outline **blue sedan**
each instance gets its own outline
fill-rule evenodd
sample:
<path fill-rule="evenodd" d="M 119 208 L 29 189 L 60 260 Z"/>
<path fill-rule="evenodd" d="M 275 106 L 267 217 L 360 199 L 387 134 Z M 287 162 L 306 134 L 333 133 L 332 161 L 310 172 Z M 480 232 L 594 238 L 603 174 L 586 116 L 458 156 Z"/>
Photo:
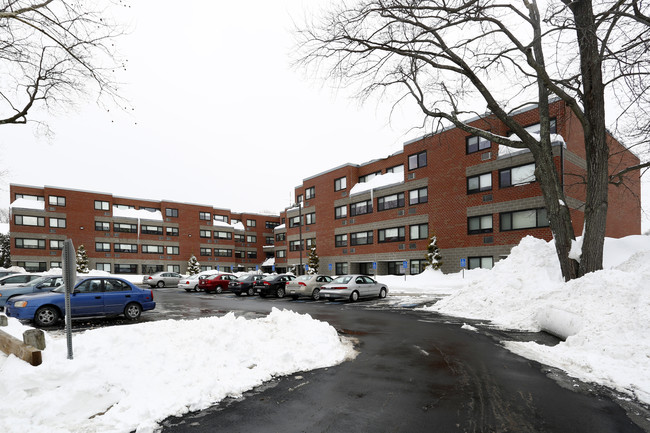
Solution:
<path fill-rule="evenodd" d="M 77 281 L 74 290 L 70 295 L 71 305 L 71 317 L 116 316 L 122 314 L 129 320 L 138 320 L 142 311 L 153 310 L 155 306 L 152 291 L 142 289 L 123 279 L 111 277 L 85 277 Z M 24 295 L 11 298 L 7 303 L 5 309 L 5 315 L 22 320 L 33 320 L 36 326 L 45 327 L 54 325 L 64 316 L 65 306 L 65 286 L 61 286 L 50 292 Z"/>

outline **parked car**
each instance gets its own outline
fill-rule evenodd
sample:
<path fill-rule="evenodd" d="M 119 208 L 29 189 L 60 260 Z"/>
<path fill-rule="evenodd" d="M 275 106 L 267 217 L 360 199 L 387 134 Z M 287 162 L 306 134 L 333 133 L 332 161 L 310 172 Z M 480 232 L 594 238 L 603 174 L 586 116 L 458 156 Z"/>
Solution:
<path fill-rule="evenodd" d="M 21 273 L 17 274 L 10 275 L 0 278 L 0 286 L 16 286 L 20 284 L 24 284 L 41 277 L 43 274 L 31 273 Z"/>
<path fill-rule="evenodd" d="M 10 275 L 16 274 L 19 272 L 15 271 L 2 270 L 1 272 L 0 270 L 0 278 Z"/>
<path fill-rule="evenodd" d="M 344 275 L 338 277 L 331 282 L 321 287 L 320 296 L 327 299 L 349 299 L 352 303 L 363 297 L 374 297 L 385 298 L 388 293 L 388 289 L 386 285 L 379 283 L 369 276 L 363 275 Z"/>
<path fill-rule="evenodd" d="M 230 274 L 217 274 L 207 278 L 199 278 L 199 288 L 203 290 L 207 293 L 214 292 L 218 293 L 222 293 L 224 290 L 228 290 L 230 282 L 235 280 L 238 278 L 234 275 Z"/>
<path fill-rule="evenodd" d="M 286 294 L 297 300 L 300 296 L 305 296 L 310 297 L 314 300 L 318 300 L 320 297 L 320 287 L 332 281 L 332 277 L 324 275 L 313 274 L 311 275 L 302 275 L 291 281 L 286 284 Z"/>
<path fill-rule="evenodd" d="M 147 284 L 152 287 L 156 287 L 160 288 L 165 287 L 177 286 L 179 281 L 184 277 L 178 273 L 172 272 L 159 272 L 152 275 L 147 275 L 143 276 L 143 284 Z"/>
<path fill-rule="evenodd" d="M 238 278 L 234 281 L 231 281 L 229 285 L 229 290 L 239 296 L 245 293 L 249 296 L 253 296 L 255 293 L 254 284 L 257 282 L 262 280 L 264 276 L 260 274 L 248 274 Z"/>
<path fill-rule="evenodd" d="M 286 293 L 286 283 L 296 278 L 294 275 L 288 274 L 277 274 L 268 276 L 254 284 L 254 289 L 262 298 L 272 294 L 279 298 L 283 298 Z"/>
<path fill-rule="evenodd" d="M 155 306 L 153 291 L 142 289 L 123 279 L 112 277 L 98 277 L 84 277 L 78 280 L 70 297 L 72 318 L 102 316 L 115 316 L 123 314 L 128 320 L 136 320 L 140 318 L 142 311 L 154 310 Z M 11 298 L 7 303 L 5 310 L 6 315 L 21 320 L 33 320 L 36 326 L 45 327 L 54 325 L 64 316 L 65 306 L 65 286 L 61 285 L 50 292 L 44 293 L 34 293 Z"/>
<path fill-rule="evenodd" d="M 48 292 L 63 284 L 63 277 L 59 275 L 57 276 L 43 276 L 26 283 L 15 286 L 0 286 L 0 307 L 4 307 L 8 300 L 15 296 L 31 293 Z"/>
<path fill-rule="evenodd" d="M 199 284 L 199 278 L 208 278 L 214 275 L 214 273 L 200 273 L 198 274 L 194 274 L 180 280 L 178 284 L 178 288 L 183 289 L 186 291 L 200 291 Z"/>

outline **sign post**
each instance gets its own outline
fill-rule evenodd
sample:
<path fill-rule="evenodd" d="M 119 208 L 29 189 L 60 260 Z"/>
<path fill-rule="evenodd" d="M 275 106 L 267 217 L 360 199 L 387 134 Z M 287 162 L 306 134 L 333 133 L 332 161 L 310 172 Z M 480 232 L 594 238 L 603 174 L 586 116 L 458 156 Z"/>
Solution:
<path fill-rule="evenodd" d="M 409 261 L 405 260 L 403 262 L 404 275 L 405 279 L 406 282 L 406 277 L 407 273 L 406 271 L 408 267 L 408 262 Z"/>
<path fill-rule="evenodd" d="M 65 323 L 67 346 L 67 359 L 73 360 L 72 340 L 71 333 L 71 313 L 70 296 L 76 281 L 76 256 L 74 246 L 72 240 L 68 238 L 64 242 L 62 254 L 63 277 L 65 289 Z"/>
<path fill-rule="evenodd" d="M 462 277 L 464 280 L 464 271 L 466 267 L 466 260 L 465 258 L 461 258 L 460 261 L 460 265 L 462 269 Z"/>

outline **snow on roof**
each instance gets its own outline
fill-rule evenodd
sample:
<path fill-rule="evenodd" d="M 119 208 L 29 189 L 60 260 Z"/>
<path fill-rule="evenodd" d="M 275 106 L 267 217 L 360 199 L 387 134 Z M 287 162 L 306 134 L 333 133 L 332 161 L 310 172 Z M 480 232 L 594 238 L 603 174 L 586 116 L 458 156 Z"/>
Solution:
<path fill-rule="evenodd" d="M 34 209 L 35 210 L 45 210 L 45 201 L 40 201 L 23 198 L 17 198 L 14 202 L 10 204 L 10 208 Z"/>
<path fill-rule="evenodd" d="M 116 217 L 127 218 L 131 218 L 145 220 L 163 221 L 162 212 L 157 210 L 153 211 L 142 209 L 137 210 L 135 209 L 121 209 L 113 205 L 113 216 Z"/>
<path fill-rule="evenodd" d="M 524 153 L 529 152 L 529 149 L 525 149 L 509 147 L 504 145 L 498 145 L 498 158 L 512 157 L 513 156 Z M 561 145 L 566 148 L 566 143 L 562 136 L 558 134 L 550 134 L 550 137 L 552 145 Z M 521 139 L 514 134 L 507 137 L 509 140 L 516 141 L 521 141 Z M 541 139 L 539 133 L 530 133 L 533 137 L 539 140 Z"/>
<path fill-rule="evenodd" d="M 243 223 L 239 222 L 238 222 L 234 224 L 230 224 L 222 221 L 218 221 L 216 220 L 214 221 L 213 222 L 213 226 L 226 228 L 231 229 L 238 231 L 245 231 L 245 229 Z"/>
<path fill-rule="evenodd" d="M 232 225 L 232 227 L 237 231 L 245 231 L 245 228 L 242 222 L 240 221 Z"/>
<path fill-rule="evenodd" d="M 399 184 L 404 182 L 404 173 L 400 172 L 398 173 L 388 173 L 376 176 L 367 182 L 361 183 L 357 183 L 350 191 L 350 195 L 358 194 L 364 192 L 368 191 L 372 189 L 377 189 L 392 185 Z"/>
<path fill-rule="evenodd" d="M 279 225 L 275 227 L 274 226 L 274 230 L 279 230 L 286 229 L 286 224 L 283 224 Z"/>

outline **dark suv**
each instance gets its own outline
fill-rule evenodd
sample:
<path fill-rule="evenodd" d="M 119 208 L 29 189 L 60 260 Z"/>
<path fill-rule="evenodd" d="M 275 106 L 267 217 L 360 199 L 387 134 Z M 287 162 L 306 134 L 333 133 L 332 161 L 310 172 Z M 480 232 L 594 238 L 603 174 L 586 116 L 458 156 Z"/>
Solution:
<path fill-rule="evenodd" d="M 277 275 L 271 275 L 255 283 L 254 287 L 255 291 L 262 297 L 266 297 L 268 295 L 274 295 L 279 298 L 283 298 L 286 293 L 286 283 L 296 278 L 294 275 L 288 274 L 281 274 Z"/>

